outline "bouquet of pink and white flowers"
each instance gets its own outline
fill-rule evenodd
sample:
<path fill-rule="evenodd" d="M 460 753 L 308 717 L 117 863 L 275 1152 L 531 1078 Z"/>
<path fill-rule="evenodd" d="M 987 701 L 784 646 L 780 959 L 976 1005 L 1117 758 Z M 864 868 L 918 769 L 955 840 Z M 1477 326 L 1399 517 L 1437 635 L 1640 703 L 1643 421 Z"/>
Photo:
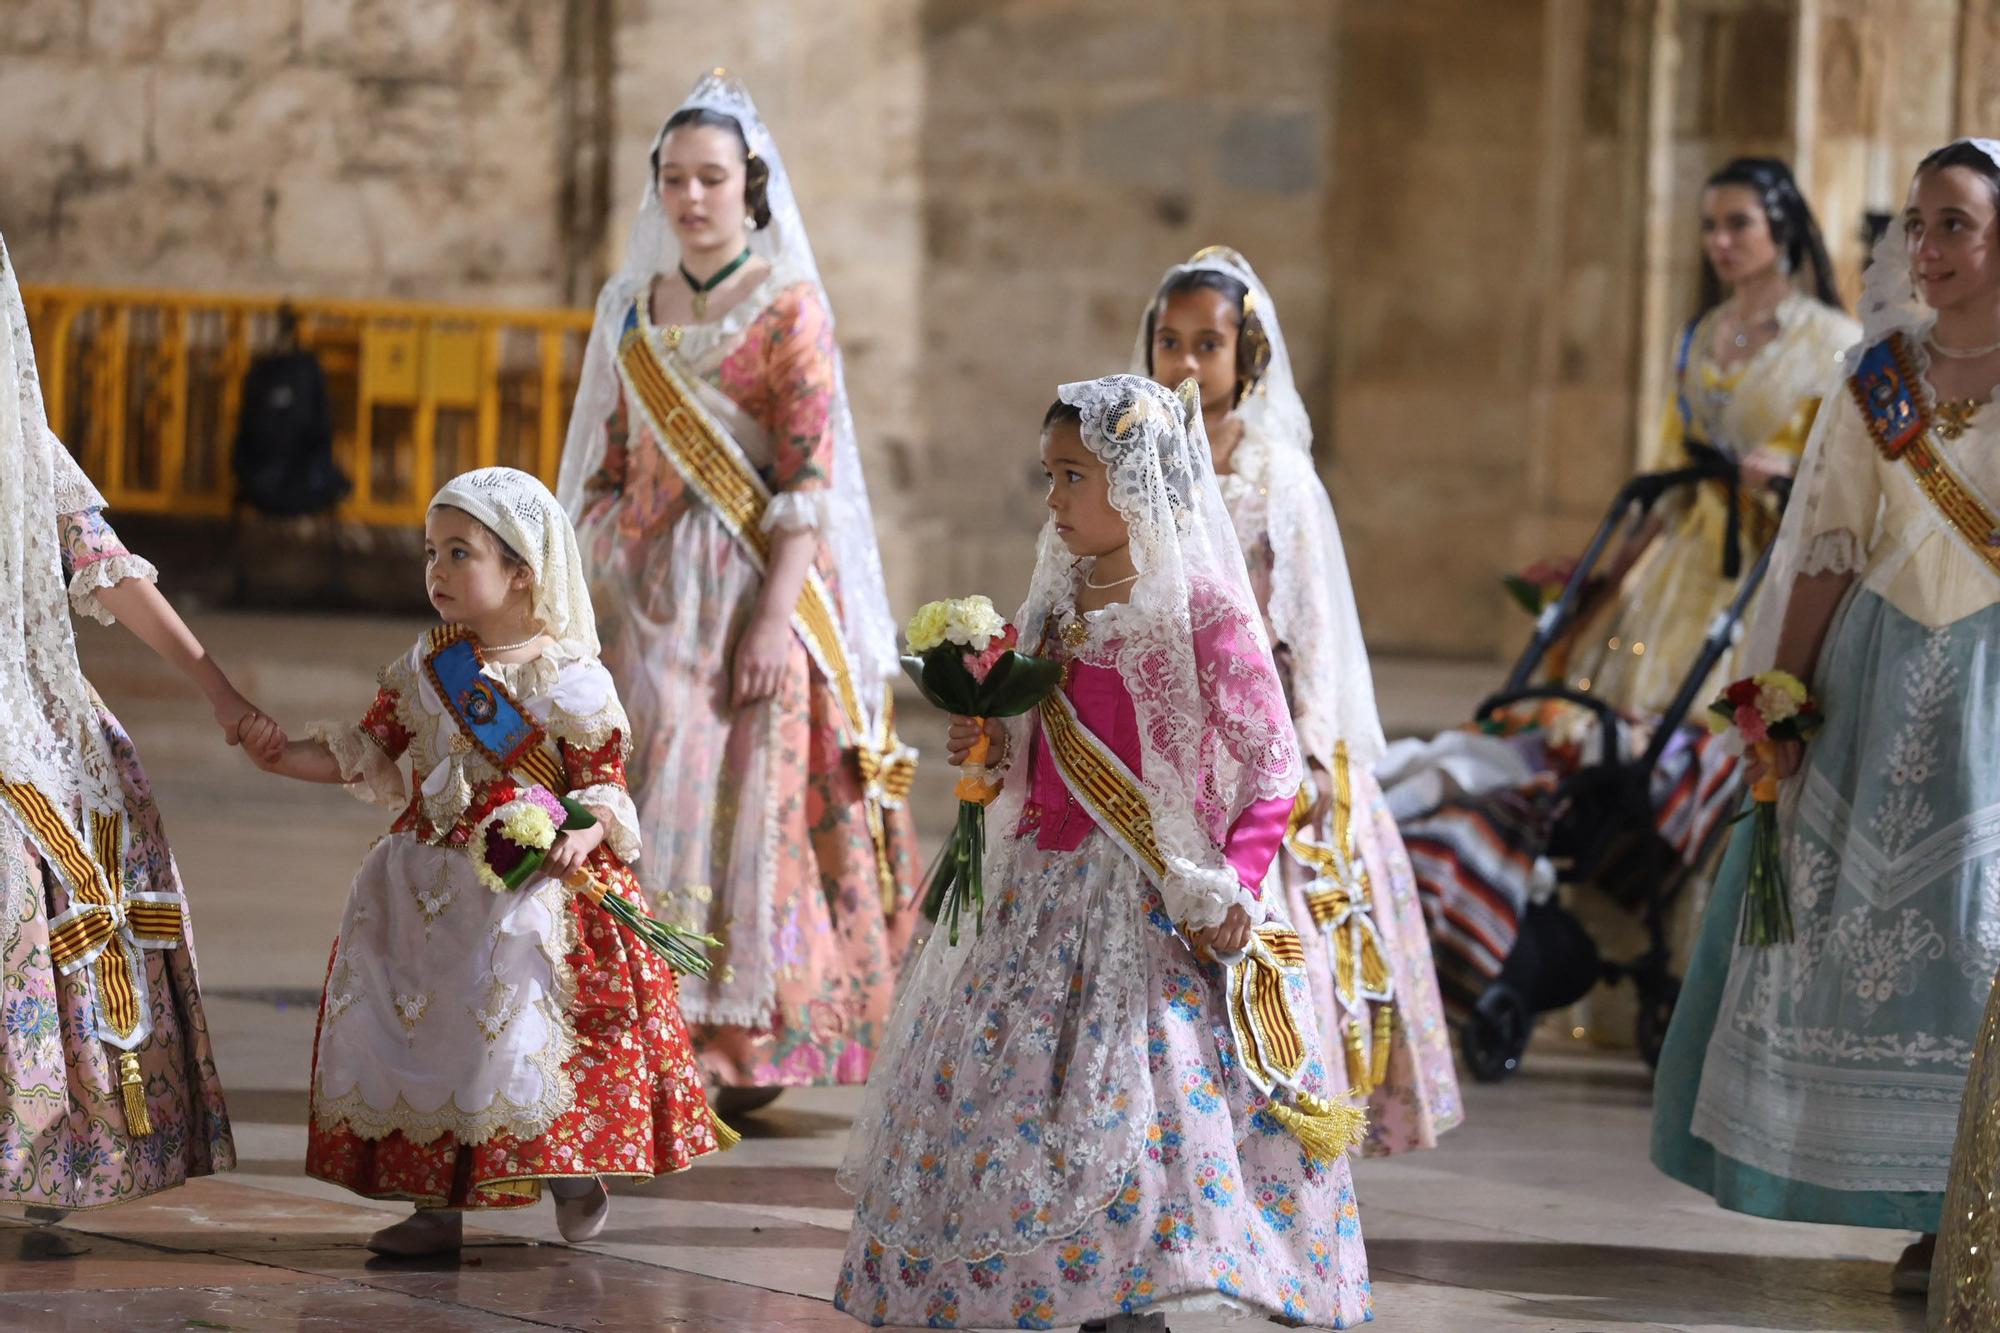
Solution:
<path fill-rule="evenodd" d="M 1749 881 L 1746 890 L 1739 939 L 1745 945 L 1763 946 L 1793 939 L 1793 926 L 1784 877 L 1777 820 L 1778 778 L 1776 771 L 1776 744 L 1808 741 L 1823 722 L 1820 707 L 1803 682 L 1788 672 L 1771 670 L 1733 682 L 1709 707 L 1709 727 L 1718 734 L 1735 733 L 1758 759 L 1762 771 L 1752 788 L 1754 822 Z"/>
<path fill-rule="evenodd" d="M 1061 681 L 1060 662 L 1018 651 L 1018 631 L 1001 617 L 987 597 L 975 596 L 927 603 L 912 618 L 906 632 L 910 654 L 903 659 L 903 667 L 928 702 L 949 713 L 980 722 L 982 731 L 963 767 L 955 790 L 960 802 L 956 826 L 930 876 L 922 910 L 930 921 L 944 921 L 955 945 L 960 915 L 969 900 L 977 923 L 983 922 L 984 811 L 1000 790 L 986 768 L 990 747 L 983 730 L 985 718 L 1017 716 L 1038 706 Z"/>
<path fill-rule="evenodd" d="M 470 849 L 479 880 L 494 893 L 517 891 L 540 871 L 558 836 L 565 831 L 593 827 L 598 821 L 591 812 L 567 796 L 559 796 L 538 785 L 522 785 L 514 797 L 493 811 L 479 826 Z M 675 971 L 690 976 L 706 976 L 710 965 L 704 949 L 720 945 L 716 939 L 659 921 L 581 869 L 565 883 L 607 911 Z"/>

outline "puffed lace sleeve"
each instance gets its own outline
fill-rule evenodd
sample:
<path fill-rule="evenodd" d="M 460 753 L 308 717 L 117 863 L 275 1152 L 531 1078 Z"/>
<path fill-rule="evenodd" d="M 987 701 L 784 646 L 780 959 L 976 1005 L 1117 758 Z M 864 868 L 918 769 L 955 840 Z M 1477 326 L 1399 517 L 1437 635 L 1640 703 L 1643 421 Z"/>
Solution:
<path fill-rule="evenodd" d="M 620 860 L 628 864 L 638 860 L 642 849 L 637 812 L 627 788 L 624 763 L 629 753 L 629 724 L 608 671 L 599 662 L 586 660 L 564 664 L 552 690 L 546 726 L 562 754 L 570 799 L 598 813 L 605 823 L 607 845 Z"/>
<path fill-rule="evenodd" d="M 309 727 L 307 737 L 326 746 L 336 760 L 348 791 L 365 803 L 401 809 L 410 799 L 409 789 L 397 761 L 411 745 L 411 734 L 401 718 L 401 703 L 406 691 L 413 683 L 402 660 L 381 672 L 377 695 L 359 723 L 321 722 Z"/>
<path fill-rule="evenodd" d="M 151 563 L 129 551 L 105 519 L 102 507 L 91 507 L 60 513 L 58 521 L 61 551 L 73 612 L 107 625 L 115 624 L 115 617 L 101 602 L 97 594 L 131 578 L 157 582 L 157 570 Z"/>
<path fill-rule="evenodd" d="M 1791 507 L 1799 510 L 1797 575 L 1856 574 L 1864 570 L 1875 534 L 1881 498 L 1878 455 L 1857 406 L 1845 392 L 1831 399 L 1821 411 L 1834 415 L 1801 462 Z"/>

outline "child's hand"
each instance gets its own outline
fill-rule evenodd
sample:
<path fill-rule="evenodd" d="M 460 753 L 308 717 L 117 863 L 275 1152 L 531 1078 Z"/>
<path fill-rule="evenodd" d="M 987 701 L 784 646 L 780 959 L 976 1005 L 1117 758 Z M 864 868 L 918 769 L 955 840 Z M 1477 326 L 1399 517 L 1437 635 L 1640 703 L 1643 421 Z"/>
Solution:
<path fill-rule="evenodd" d="M 560 881 L 566 881 L 584 867 L 589 856 L 604 840 L 607 832 L 601 823 L 591 827 L 563 832 L 557 838 L 543 863 L 542 872 L 545 876 Z"/>
<path fill-rule="evenodd" d="M 255 766 L 266 772 L 280 772 L 288 746 L 287 736 L 275 721 L 259 713 L 253 713 L 243 724 L 240 743 Z"/>
<path fill-rule="evenodd" d="M 976 719 L 953 715 L 950 719 L 948 738 L 948 762 L 955 767 L 964 765 L 982 731 Z M 984 733 L 990 744 L 986 763 L 989 767 L 998 765 L 1004 756 L 1007 743 L 1007 735 L 1003 724 L 998 719 L 986 719 Z"/>
<path fill-rule="evenodd" d="M 1195 931 L 1190 937 L 1192 943 L 1200 948 L 1205 948 L 1212 954 L 1232 954 L 1242 951 L 1249 943 L 1252 931 L 1252 924 L 1248 912 L 1239 904 L 1232 904 L 1221 923 Z"/>
<path fill-rule="evenodd" d="M 260 712 L 253 712 L 246 717 L 241 726 L 239 742 L 256 766 L 266 771 L 272 771 L 282 758 L 288 743 L 288 736 L 274 720 Z"/>

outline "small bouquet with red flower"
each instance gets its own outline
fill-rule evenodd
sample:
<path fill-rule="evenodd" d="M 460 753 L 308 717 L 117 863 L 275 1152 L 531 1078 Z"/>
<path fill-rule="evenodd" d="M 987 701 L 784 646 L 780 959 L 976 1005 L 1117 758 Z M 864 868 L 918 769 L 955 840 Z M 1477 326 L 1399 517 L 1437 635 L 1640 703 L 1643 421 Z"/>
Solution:
<path fill-rule="evenodd" d="M 1738 940 L 1745 945 L 1762 946 L 1793 940 L 1793 925 L 1784 881 L 1776 809 L 1778 786 L 1776 747 L 1780 742 L 1808 742 L 1823 720 L 1820 707 L 1803 682 L 1788 672 L 1773 669 L 1732 683 L 1709 707 L 1709 726 L 1717 734 L 1735 733 L 1758 759 L 1763 770 L 1752 789 L 1754 825 L 1749 878 Z"/>
<path fill-rule="evenodd" d="M 1502 577 L 1503 586 L 1516 603 L 1533 616 L 1538 616 L 1557 601 L 1575 570 L 1577 562 L 1573 557 L 1537 561 L 1518 573 L 1509 573 Z"/>
<path fill-rule="evenodd" d="M 902 659 L 905 670 L 928 702 L 949 713 L 979 721 L 983 729 L 963 767 L 955 791 L 960 803 L 956 825 L 929 877 L 922 911 L 929 920 L 946 924 L 952 944 L 957 944 L 959 919 L 968 900 L 974 909 L 976 925 L 983 924 L 983 861 L 985 845 L 984 808 L 998 796 L 999 786 L 986 769 L 990 746 L 983 732 L 984 719 L 1017 716 L 1037 707 L 1060 683 L 1062 668 L 1058 661 L 1017 651 L 1018 631 L 1000 617 L 988 597 L 975 596 L 929 603 L 918 610 L 905 632 L 911 655 Z"/>
<path fill-rule="evenodd" d="M 598 822 L 591 812 L 567 796 L 559 796 L 538 785 L 526 785 L 481 824 L 470 848 L 479 880 L 494 893 L 518 890 L 538 873 L 561 832 L 592 827 Z M 718 940 L 661 922 L 582 870 L 564 882 L 605 910 L 678 973 L 706 977 L 709 967 L 706 948 L 719 946 Z"/>

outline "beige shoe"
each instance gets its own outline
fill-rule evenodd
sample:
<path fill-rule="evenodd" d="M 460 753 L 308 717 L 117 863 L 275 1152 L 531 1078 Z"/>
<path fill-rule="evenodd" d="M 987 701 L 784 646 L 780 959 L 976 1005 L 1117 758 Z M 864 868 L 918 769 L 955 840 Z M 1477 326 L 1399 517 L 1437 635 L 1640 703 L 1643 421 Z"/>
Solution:
<path fill-rule="evenodd" d="M 609 1192 L 598 1177 L 592 1177 L 588 1180 L 561 1180 L 549 1182 L 554 1201 L 559 1232 L 565 1241 L 578 1244 L 590 1241 L 600 1234 L 609 1219 Z"/>
<path fill-rule="evenodd" d="M 1930 1284 L 1930 1276 L 1936 1241 L 1935 1233 L 1927 1233 L 1905 1249 L 1893 1268 L 1891 1287 L 1895 1294 L 1927 1295 Z"/>
<path fill-rule="evenodd" d="M 422 1209 L 400 1222 L 377 1231 L 368 1240 L 366 1248 L 377 1255 L 396 1258 L 418 1258 L 457 1252 L 462 1247 L 462 1213 L 456 1210 Z"/>

